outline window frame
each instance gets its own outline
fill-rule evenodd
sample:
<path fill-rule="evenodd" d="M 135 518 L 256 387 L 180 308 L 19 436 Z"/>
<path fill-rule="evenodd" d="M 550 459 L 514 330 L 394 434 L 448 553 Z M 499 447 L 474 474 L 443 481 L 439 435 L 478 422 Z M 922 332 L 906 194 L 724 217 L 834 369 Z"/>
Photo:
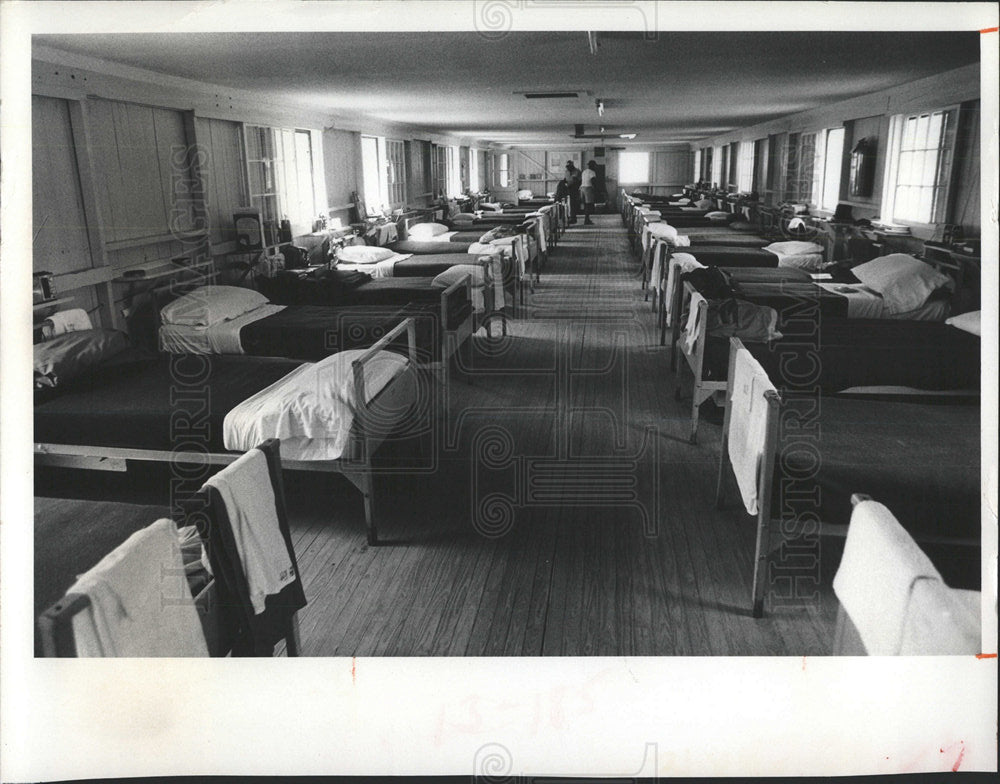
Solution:
<path fill-rule="evenodd" d="M 952 184 L 960 111 L 959 103 L 943 107 L 893 115 L 890 120 L 887 160 L 884 173 L 881 207 L 881 215 L 885 221 L 907 226 L 931 228 L 946 223 L 952 192 Z M 906 122 L 926 116 L 930 118 L 942 114 L 939 140 L 935 148 L 934 184 L 912 184 L 901 187 L 926 188 L 936 192 L 932 196 L 929 219 L 925 221 L 917 218 L 897 216 L 900 161 L 903 154 L 920 152 L 925 155 L 933 148 L 927 147 L 902 150 Z M 926 161 L 923 169 L 926 173 Z"/>
<path fill-rule="evenodd" d="M 648 184 L 650 180 L 651 153 L 647 151 L 635 150 L 628 150 L 619 152 L 618 167 L 618 174 L 619 184 L 624 185 Z M 645 177 L 636 180 L 626 179 L 625 172 L 625 166 L 622 159 L 626 156 L 645 156 Z"/>
<path fill-rule="evenodd" d="M 292 225 L 293 234 L 308 231 L 318 213 L 316 157 L 311 130 L 293 127 L 281 127 L 244 123 L 243 127 L 241 152 L 246 174 L 246 192 L 250 206 L 260 210 L 262 222 L 271 222 L 277 231 L 282 220 L 287 218 Z M 299 160 L 299 141 L 306 139 L 308 150 L 308 160 L 304 168 Z M 303 185 L 301 178 L 302 172 L 308 172 L 309 180 Z M 285 151 L 289 133 L 291 136 L 291 147 Z M 254 171 L 261 188 L 255 189 Z M 294 199 L 292 192 L 292 181 L 294 181 Z"/>

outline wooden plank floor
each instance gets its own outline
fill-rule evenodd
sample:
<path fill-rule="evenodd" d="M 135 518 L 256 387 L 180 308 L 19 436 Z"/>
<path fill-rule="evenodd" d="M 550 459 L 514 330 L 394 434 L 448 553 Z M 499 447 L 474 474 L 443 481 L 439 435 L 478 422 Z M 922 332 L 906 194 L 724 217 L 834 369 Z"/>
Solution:
<path fill-rule="evenodd" d="M 386 445 L 378 456 L 386 473 L 375 480 L 382 547 L 365 544 L 360 498 L 342 478 L 302 474 L 286 478 L 294 537 L 309 604 L 300 617 L 305 656 L 766 655 L 822 655 L 830 652 L 837 605 L 829 587 L 843 545 L 824 539 L 817 553 L 821 580 L 818 588 L 805 581 L 801 590 L 810 597 L 798 606 L 776 605 L 764 620 L 748 614 L 754 523 L 735 506 L 718 512 L 713 504 L 720 426 L 703 421 L 698 445 L 686 443 L 689 402 L 674 400 L 678 384 L 689 394 L 690 375 L 671 373 L 617 215 L 595 216 L 595 227 L 572 227 L 554 251 L 523 317 L 510 323 L 510 337 L 487 343 L 480 337 L 466 373 L 454 375 L 436 405 L 442 410 L 434 448 Z M 166 479 L 151 466 L 124 477 L 101 477 L 82 492 L 144 503 L 164 503 Z M 81 486 L 60 491 L 57 471 L 36 486 L 38 495 L 81 492 Z M 418 470 L 407 469 L 417 457 L 426 463 Z"/>

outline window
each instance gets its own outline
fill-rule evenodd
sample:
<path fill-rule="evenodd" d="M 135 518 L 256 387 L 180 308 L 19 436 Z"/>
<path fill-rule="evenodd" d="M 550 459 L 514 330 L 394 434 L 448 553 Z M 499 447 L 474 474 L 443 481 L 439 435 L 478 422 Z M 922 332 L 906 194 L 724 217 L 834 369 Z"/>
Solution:
<path fill-rule="evenodd" d="M 458 147 L 446 147 L 447 175 L 447 195 L 450 197 L 456 197 L 462 194 L 461 175 L 460 160 Z"/>
<path fill-rule="evenodd" d="M 883 219 L 929 224 L 944 221 L 955 127 L 955 108 L 944 110 L 908 116 L 900 115 L 892 118 L 890 124 L 890 143 L 882 210 Z"/>
<path fill-rule="evenodd" d="M 701 181 L 712 181 L 714 174 L 713 166 L 714 148 L 708 147 L 703 149 L 703 161 L 701 177 Z"/>
<path fill-rule="evenodd" d="M 405 143 L 398 140 L 388 140 L 383 137 L 362 136 L 362 170 L 364 198 L 367 214 L 372 215 L 384 214 L 387 210 L 404 206 L 406 199 Z"/>
<path fill-rule="evenodd" d="M 755 159 L 754 141 L 745 141 L 740 143 L 737 160 L 738 162 L 736 182 L 739 192 L 748 193 L 753 190 L 753 182 Z"/>
<path fill-rule="evenodd" d="M 649 183 L 649 176 L 650 157 L 648 152 L 619 152 L 619 183 L 624 184 Z"/>
<path fill-rule="evenodd" d="M 738 174 L 739 144 L 733 141 L 729 146 L 729 166 L 727 176 L 726 184 L 731 187 L 736 187 L 738 182 Z"/>
<path fill-rule="evenodd" d="M 702 150 L 699 149 L 694 152 L 693 163 L 693 179 L 697 181 L 700 177 L 702 162 Z"/>
<path fill-rule="evenodd" d="M 311 132 L 306 130 L 246 125 L 244 137 L 244 151 L 247 163 L 250 204 L 260 210 L 263 222 L 276 226 L 280 220 L 288 218 L 295 233 L 302 233 L 310 229 L 317 212 L 316 206 Z"/>
<path fill-rule="evenodd" d="M 361 136 L 362 152 L 362 170 L 364 199 L 366 211 L 369 215 L 381 214 L 388 199 L 382 188 L 382 177 L 380 177 L 379 147 L 377 137 Z"/>
<path fill-rule="evenodd" d="M 729 145 L 723 145 L 721 148 L 721 164 L 719 168 L 719 177 L 717 183 L 724 188 L 727 181 L 729 166 Z"/>
<path fill-rule="evenodd" d="M 788 155 L 786 173 L 786 185 L 785 190 L 787 199 L 799 202 L 808 202 L 812 197 L 813 180 L 816 144 L 816 133 L 790 133 L 788 137 Z"/>
<path fill-rule="evenodd" d="M 480 190 L 479 157 L 479 151 L 474 148 L 469 148 L 469 187 L 471 192 L 475 193 Z"/>
<path fill-rule="evenodd" d="M 820 133 L 813 166 L 812 188 L 810 201 L 822 209 L 834 210 L 839 202 L 842 172 L 843 145 L 845 133 L 843 128 L 831 128 Z"/>
<path fill-rule="evenodd" d="M 406 201 L 406 183 L 405 144 L 400 140 L 381 140 L 384 151 L 382 158 L 385 162 L 385 166 L 387 202 L 391 208 L 396 209 L 404 206 Z"/>
<path fill-rule="evenodd" d="M 497 163 L 496 168 L 496 183 L 498 187 L 504 188 L 509 187 L 510 182 L 509 171 L 509 154 L 505 153 L 500 153 L 496 159 Z"/>

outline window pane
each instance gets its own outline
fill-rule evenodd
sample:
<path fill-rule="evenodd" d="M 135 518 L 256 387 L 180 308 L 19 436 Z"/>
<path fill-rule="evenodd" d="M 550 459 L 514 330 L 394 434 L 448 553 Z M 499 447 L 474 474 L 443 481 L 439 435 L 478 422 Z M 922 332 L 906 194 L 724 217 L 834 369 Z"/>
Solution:
<path fill-rule="evenodd" d="M 364 198 L 367 211 L 370 215 L 381 211 L 382 207 L 380 195 L 378 149 L 376 137 L 361 137 L 362 146 L 362 166 Z"/>
<path fill-rule="evenodd" d="M 648 183 L 649 179 L 649 152 L 619 152 L 619 181 L 623 184 Z"/>

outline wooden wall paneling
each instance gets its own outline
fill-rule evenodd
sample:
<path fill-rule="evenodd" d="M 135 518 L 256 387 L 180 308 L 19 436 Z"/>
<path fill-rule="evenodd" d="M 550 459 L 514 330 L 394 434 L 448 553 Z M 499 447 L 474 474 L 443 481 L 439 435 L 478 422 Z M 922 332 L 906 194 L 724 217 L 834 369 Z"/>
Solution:
<path fill-rule="evenodd" d="M 170 157 L 171 179 L 174 202 L 170 209 L 171 223 L 175 215 L 188 222 L 188 227 L 170 226 L 178 231 L 179 243 L 184 247 L 183 255 L 191 255 L 194 259 L 211 257 L 210 222 L 206 197 L 205 173 L 208 166 L 209 153 L 200 141 L 193 111 L 184 111 L 180 116 L 183 145 L 172 144 Z M 183 189 L 183 194 L 176 193 L 178 183 Z"/>
<path fill-rule="evenodd" d="M 123 236 L 122 226 L 125 218 L 118 213 L 118 202 L 112 195 L 125 187 L 123 179 L 125 172 L 118 155 L 118 145 L 114 128 L 113 109 L 114 103 L 103 99 L 92 98 L 87 100 L 86 120 L 91 146 L 95 187 L 102 208 L 104 241 L 111 244 Z"/>
<path fill-rule="evenodd" d="M 108 268 L 110 263 L 107 255 L 105 243 L 105 225 L 107 212 L 101 200 L 102 195 L 95 169 L 96 162 L 93 151 L 93 131 L 91 125 L 92 101 L 69 103 L 70 117 L 88 235 L 91 259 L 93 267 Z M 118 312 L 114 304 L 114 291 L 108 274 L 106 279 L 94 284 L 90 290 L 95 299 L 102 326 L 114 329 L 121 327 Z"/>
<path fill-rule="evenodd" d="M 93 266 L 87 230 L 87 224 L 75 151 L 68 100 L 36 97 L 32 99 L 33 207 L 33 270 L 60 273 Z"/>
<path fill-rule="evenodd" d="M 167 209 L 157 152 L 157 144 L 153 113 L 149 107 L 115 102 L 112 108 L 114 130 L 118 143 L 118 151 L 123 174 L 121 189 L 111 194 L 117 205 L 117 213 L 126 217 L 120 227 L 122 239 L 142 239 L 168 233 Z"/>
<path fill-rule="evenodd" d="M 961 225 L 967 237 L 979 237 L 981 232 L 981 206 L 980 189 L 981 185 L 980 118 L 980 100 L 964 103 L 959 110 L 958 129 L 955 144 L 955 157 L 952 169 L 952 185 L 949 200 L 948 222 Z"/>

